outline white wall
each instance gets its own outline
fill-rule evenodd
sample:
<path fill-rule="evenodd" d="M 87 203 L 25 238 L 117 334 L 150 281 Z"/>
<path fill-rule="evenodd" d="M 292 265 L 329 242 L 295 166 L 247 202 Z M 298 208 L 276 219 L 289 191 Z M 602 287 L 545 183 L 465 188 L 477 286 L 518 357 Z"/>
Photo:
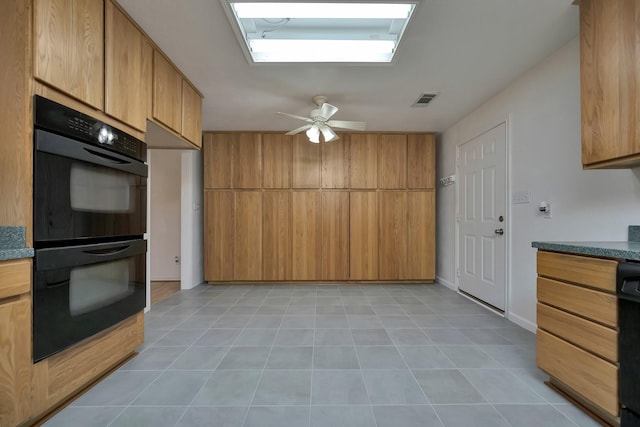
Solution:
<path fill-rule="evenodd" d="M 151 170 L 150 177 L 150 236 L 149 240 L 150 262 L 150 279 L 159 281 L 180 280 L 180 264 L 174 262 L 175 256 L 180 256 L 181 252 L 181 155 L 181 151 L 173 150 L 148 150 L 148 161 Z"/>
<path fill-rule="evenodd" d="M 508 120 L 509 191 L 530 190 L 532 204 L 510 205 L 507 213 L 510 261 L 508 281 L 509 293 L 507 315 L 511 320 L 531 330 L 535 330 L 536 273 L 535 260 L 536 250 L 531 247 L 531 241 L 606 241 L 627 240 L 627 225 L 640 223 L 640 173 L 636 170 L 581 170 L 579 67 L 579 41 L 575 39 L 530 70 L 500 93 L 446 131 L 438 141 L 437 177 L 455 174 L 456 147 L 503 121 Z M 455 248 L 455 226 L 456 186 L 438 187 L 437 198 L 437 274 L 439 282 L 452 287 L 457 287 L 455 276 L 456 259 Z M 545 219 L 535 211 L 540 200 L 551 201 L 553 218 Z"/>
<path fill-rule="evenodd" d="M 203 175 L 201 151 L 190 150 L 182 152 L 182 175 L 181 179 L 182 193 L 181 205 L 182 209 L 182 257 L 181 280 L 181 289 L 191 289 L 204 281 L 204 258 L 203 254 L 204 244 L 203 209 Z"/>

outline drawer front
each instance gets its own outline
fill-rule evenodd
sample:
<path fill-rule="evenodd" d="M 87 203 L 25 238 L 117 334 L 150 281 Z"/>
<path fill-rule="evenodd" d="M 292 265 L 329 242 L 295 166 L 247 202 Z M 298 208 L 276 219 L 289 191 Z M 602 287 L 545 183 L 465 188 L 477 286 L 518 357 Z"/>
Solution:
<path fill-rule="evenodd" d="M 0 262 L 0 299 L 27 293 L 31 290 L 31 259 L 22 259 L 20 260 L 4 261 Z"/>
<path fill-rule="evenodd" d="M 615 363 L 618 359 L 617 342 L 617 331 L 543 304 L 537 304 L 537 319 L 538 327 L 545 330 L 567 341 Z"/>
<path fill-rule="evenodd" d="M 542 251 L 538 251 L 537 258 L 537 269 L 538 275 L 571 282 L 576 283 L 610 292 L 615 293 L 616 289 L 616 278 L 617 262 L 612 260 L 601 259 Z"/>
<path fill-rule="evenodd" d="M 615 295 L 589 289 L 549 279 L 538 277 L 537 284 L 537 299 L 541 302 L 556 307 L 609 326 L 613 328 L 617 328 L 617 300 Z"/>
<path fill-rule="evenodd" d="M 618 393 L 618 367 L 538 328 L 537 335 L 537 363 L 539 367 L 550 375 L 570 387 L 576 392 L 606 412 L 617 417 L 619 412 Z"/>

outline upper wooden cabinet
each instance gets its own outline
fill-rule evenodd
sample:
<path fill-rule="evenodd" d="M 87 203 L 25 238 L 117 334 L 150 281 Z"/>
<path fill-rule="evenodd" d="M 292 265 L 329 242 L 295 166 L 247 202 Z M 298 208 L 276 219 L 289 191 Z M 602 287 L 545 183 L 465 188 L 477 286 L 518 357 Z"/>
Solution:
<path fill-rule="evenodd" d="M 410 189 L 435 189 L 435 136 L 430 134 L 414 134 L 407 137 L 407 187 Z"/>
<path fill-rule="evenodd" d="M 184 138 L 193 143 L 198 147 L 201 147 L 202 143 L 202 98 L 196 91 L 184 78 L 182 81 L 182 121 L 181 134 Z"/>
<path fill-rule="evenodd" d="M 377 161 L 378 173 L 378 187 L 384 189 L 399 189 L 406 188 L 407 182 L 407 135 L 391 135 L 383 134 L 378 136 L 378 157 Z"/>
<path fill-rule="evenodd" d="M 35 78 L 101 111 L 104 105 L 104 0 L 34 0 L 34 32 L 35 36 L 34 69 Z"/>
<path fill-rule="evenodd" d="M 154 49 L 153 60 L 153 118 L 178 133 L 181 133 L 182 127 L 182 77 L 167 59 L 158 51 Z"/>
<path fill-rule="evenodd" d="M 377 134 L 352 134 L 350 137 L 350 180 L 351 188 L 356 189 L 373 189 L 377 187 Z"/>
<path fill-rule="evenodd" d="M 582 134 L 582 161 L 585 168 L 620 168 L 637 166 L 640 162 L 640 48 L 640 3 L 636 0 L 580 0 L 581 100 Z"/>
<path fill-rule="evenodd" d="M 105 7 L 105 113 L 106 113 L 143 132 L 146 130 L 146 120 L 148 116 L 148 101 L 151 88 L 151 47 L 139 29 L 111 1 L 107 1 Z"/>

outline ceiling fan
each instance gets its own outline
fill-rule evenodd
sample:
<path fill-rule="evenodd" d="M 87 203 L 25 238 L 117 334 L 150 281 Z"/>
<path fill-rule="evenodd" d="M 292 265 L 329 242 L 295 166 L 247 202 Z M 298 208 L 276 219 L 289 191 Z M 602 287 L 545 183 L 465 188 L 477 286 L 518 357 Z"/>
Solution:
<path fill-rule="evenodd" d="M 278 114 L 294 118 L 308 123 L 285 134 L 288 135 L 294 135 L 304 131 L 311 142 L 316 143 L 320 143 L 320 134 L 322 134 L 325 142 L 335 141 L 339 138 L 332 128 L 336 128 L 363 131 L 365 128 L 365 122 L 355 121 L 331 120 L 329 119 L 340 109 L 326 102 L 327 98 L 319 95 L 313 97 L 313 101 L 317 108 L 312 110 L 308 118 L 287 113 L 277 112 Z"/>

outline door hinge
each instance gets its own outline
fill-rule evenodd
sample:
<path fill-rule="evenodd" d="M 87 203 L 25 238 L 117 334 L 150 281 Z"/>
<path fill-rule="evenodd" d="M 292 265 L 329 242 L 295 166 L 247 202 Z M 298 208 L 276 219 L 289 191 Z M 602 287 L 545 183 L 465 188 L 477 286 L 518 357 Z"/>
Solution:
<path fill-rule="evenodd" d="M 459 212 L 456 212 L 456 222 L 459 223 L 460 221 L 460 217 Z"/>
<path fill-rule="evenodd" d="M 456 277 L 459 278 L 460 276 L 460 271 L 458 267 L 456 270 Z"/>

